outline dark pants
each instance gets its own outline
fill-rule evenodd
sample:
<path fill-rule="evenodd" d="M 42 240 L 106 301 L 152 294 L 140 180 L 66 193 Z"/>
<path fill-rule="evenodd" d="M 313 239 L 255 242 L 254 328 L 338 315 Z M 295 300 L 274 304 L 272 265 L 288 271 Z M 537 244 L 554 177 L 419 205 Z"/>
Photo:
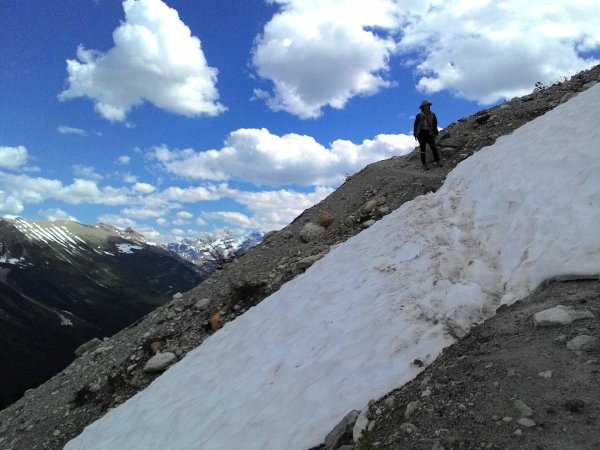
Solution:
<path fill-rule="evenodd" d="M 433 154 L 434 159 L 437 163 L 440 160 L 438 152 L 435 142 L 435 137 L 429 133 L 429 131 L 425 130 L 420 132 L 418 136 L 418 140 L 420 147 L 420 156 L 422 164 L 426 164 L 426 145 L 429 144 Z"/>

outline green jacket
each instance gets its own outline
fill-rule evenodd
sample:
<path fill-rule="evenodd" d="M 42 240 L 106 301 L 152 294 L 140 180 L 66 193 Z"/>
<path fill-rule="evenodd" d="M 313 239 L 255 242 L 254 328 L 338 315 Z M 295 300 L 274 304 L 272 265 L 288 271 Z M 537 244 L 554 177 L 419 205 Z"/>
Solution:
<path fill-rule="evenodd" d="M 428 124 L 430 133 L 435 136 L 438 136 L 437 119 L 436 114 L 430 111 Z M 425 119 L 426 121 L 426 116 L 424 112 L 420 112 L 415 118 L 413 134 L 416 136 L 420 133 L 422 124 Z"/>

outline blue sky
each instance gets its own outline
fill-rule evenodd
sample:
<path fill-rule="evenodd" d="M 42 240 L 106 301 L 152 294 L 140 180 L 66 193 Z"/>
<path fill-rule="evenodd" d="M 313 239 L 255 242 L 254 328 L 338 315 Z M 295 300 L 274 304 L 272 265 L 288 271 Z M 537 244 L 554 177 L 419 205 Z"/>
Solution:
<path fill-rule="evenodd" d="M 368 163 L 411 151 L 415 144 L 411 134 L 412 121 L 422 99 L 430 100 L 442 126 L 503 99 L 530 92 L 538 80 L 548 84 L 598 63 L 600 56 L 600 13 L 595 2 L 488 1 L 306 0 L 125 0 L 59 0 L 47 1 L 0 0 L 0 215 L 38 220 L 69 218 L 85 223 L 105 222 L 122 227 L 129 226 L 161 242 L 229 228 L 239 230 L 280 228 Z"/>

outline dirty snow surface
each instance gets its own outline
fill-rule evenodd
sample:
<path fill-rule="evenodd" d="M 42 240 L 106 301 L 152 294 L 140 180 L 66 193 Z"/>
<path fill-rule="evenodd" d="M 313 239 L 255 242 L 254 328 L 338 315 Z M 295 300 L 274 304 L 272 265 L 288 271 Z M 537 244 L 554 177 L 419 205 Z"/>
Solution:
<path fill-rule="evenodd" d="M 66 449 L 182 449 L 225 450 L 240 449 L 305 450 L 322 442 L 327 432 L 351 409 L 362 409 L 370 399 L 376 398 L 412 379 L 420 369 L 410 364 L 416 357 L 429 365 L 442 349 L 475 324 L 493 315 L 499 304 L 516 302 L 546 278 L 555 276 L 600 273 L 600 137 L 600 84 L 463 161 L 448 177 L 443 187 L 437 192 L 413 200 L 334 250 L 299 277 L 216 333 L 160 377 L 151 386 L 85 429 Z"/>

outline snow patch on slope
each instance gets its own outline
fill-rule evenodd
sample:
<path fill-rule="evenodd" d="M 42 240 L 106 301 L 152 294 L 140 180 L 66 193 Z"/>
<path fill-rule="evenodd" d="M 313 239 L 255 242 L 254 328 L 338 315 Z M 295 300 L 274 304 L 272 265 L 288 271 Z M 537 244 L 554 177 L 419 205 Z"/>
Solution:
<path fill-rule="evenodd" d="M 143 250 L 143 247 L 137 245 L 129 244 L 117 244 L 116 246 L 119 252 L 125 254 L 132 254 L 134 249 L 135 250 Z"/>
<path fill-rule="evenodd" d="M 17 219 L 13 222 L 15 227 L 29 239 L 43 242 L 47 244 L 56 243 L 68 251 L 71 252 L 78 248 L 78 245 L 77 241 L 85 242 L 73 234 L 64 225 L 52 224 L 45 224 L 43 225 L 35 222 L 31 222 L 20 219 Z"/>
<path fill-rule="evenodd" d="M 64 315 L 60 313 L 57 313 L 61 326 L 71 326 L 72 328 L 73 324 L 72 321 Z"/>
<path fill-rule="evenodd" d="M 11 265 L 14 265 L 20 267 L 24 267 L 28 264 L 27 263 L 24 257 L 17 258 L 10 258 L 6 256 L 0 256 L 0 263 Z"/>

